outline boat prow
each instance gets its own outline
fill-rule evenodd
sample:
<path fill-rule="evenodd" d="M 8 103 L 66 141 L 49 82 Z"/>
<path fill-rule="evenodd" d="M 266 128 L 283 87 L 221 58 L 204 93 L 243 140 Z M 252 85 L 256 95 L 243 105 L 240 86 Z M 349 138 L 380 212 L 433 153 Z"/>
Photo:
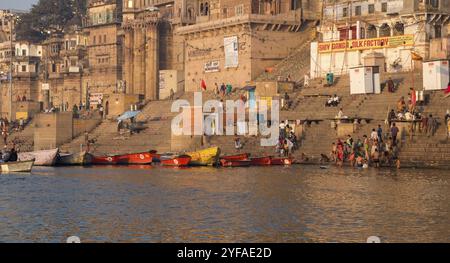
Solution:
<path fill-rule="evenodd" d="M 213 148 L 208 148 L 203 150 L 192 152 L 186 153 L 186 155 L 190 156 L 191 160 L 190 165 L 193 166 L 211 166 L 215 165 L 218 161 L 220 153 L 220 151 L 219 147 L 211 147 Z"/>
<path fill-rule="evenodd" d="M 37 166 L 54 166 L 59 152 L 59 149 L 51 149 L 53 150 L 48 150 L 36 151 L 32 152 L 18 153 L 18 159 L 21 161 L 29 161 L 34 160 L 34 165 Z"/>
<path fill-rule="evenodd" d="M 29 173 L 31 172 L 34 165 L 35 160 L 30 160 L 28 161 L 8 162 L 0 164 L 1 172 L 2 173 Z"/>

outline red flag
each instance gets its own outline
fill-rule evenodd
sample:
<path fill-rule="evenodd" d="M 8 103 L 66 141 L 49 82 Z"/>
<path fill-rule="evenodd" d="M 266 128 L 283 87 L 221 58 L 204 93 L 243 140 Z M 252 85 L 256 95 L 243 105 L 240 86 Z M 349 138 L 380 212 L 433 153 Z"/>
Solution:
<path fill-rule="evenodd" d="M 204 79 L 202 79 L 201 83 L 201 87 L 205 92 L 207 88 L 206 83 Z"/>

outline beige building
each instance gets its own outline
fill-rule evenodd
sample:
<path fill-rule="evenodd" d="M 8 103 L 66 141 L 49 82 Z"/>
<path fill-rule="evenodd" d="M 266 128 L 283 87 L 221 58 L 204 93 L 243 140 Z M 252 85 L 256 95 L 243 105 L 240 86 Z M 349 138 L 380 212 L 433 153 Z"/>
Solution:
<path fill-rule="evenodd" d="M 74 105 L 86 104 L 88 79 L 87 68 L 88 68 L 87 45 L 87 37 L 81 30 L 75 28 L 64 34 L 56 34 L 44 42 L 44 56 L 42 60 L 44 65 L 41 77 L 41 88 L 40 101 L 42 101 L 44 110 L 52 107 L 52 106 L 61 110 L 71 110 Z"/>
<path fill-rule="evenodd" d="M 84 31 L 88 36 L 87 47 L 89 62 L 89 69 L 88 94 L 109 94 L 117 91 L 122 85 L 122 66 L 123 62 L 122 55 L 122 39 L 119 33 L 121 27 L 122 15 L 122 1 L 118 0 L 88 0 L 87 20 L 85 24 Z"/>
<path fill-rule="evenodd" d="M 409 71 L 413 68 L 420 69 L 422 63 L 411 58 L 430 59 L 430 43 L 448 36 L 448 32 L 450 13 L 450 0 L 431 0 L 427 1 L 415 0 L 357 0 L 355 1 L 340 1 L 330 2 L 324 7 L 322 21 L 318 28 L 321 41 L 311 44 L 311 77 L 322 77 L 328 73 L 332 73 L 336 75 L 347 74 L 350 68 L 361 66 L 379 66 L 381 72 L 396 72 Z"/>
<path fill-rule="evenodd" d="M 309 6 L 309 1 L 289 1 L 285 0 L 267 1 L 216 0 L 212 1 L 187 1 L 181 11 L 182 16 L 195 20 L 194 24 L 181 27 L 175 32 L 185 37 L 185 90 L 190 91 L 200 90 L 202 81 L 206 83 L 207 89 L 212 90 L 215 83 L 220 83 L 230 84 L 234 87 L 243 87 L 263 73 L 266 68 L 273 66 L 286 57 L 305 40 L 302 36 L 302 26 L 305 19 L 315 19 L 310 11 L 306 17 L 304 10 L 309 10 L 316 5 Z"/>

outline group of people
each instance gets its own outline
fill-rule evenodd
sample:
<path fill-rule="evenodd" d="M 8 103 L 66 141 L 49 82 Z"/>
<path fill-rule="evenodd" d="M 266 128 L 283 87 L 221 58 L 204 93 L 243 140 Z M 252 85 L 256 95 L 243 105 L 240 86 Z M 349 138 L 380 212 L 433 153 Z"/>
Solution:
<path fill-rule="evenodd" d="M 334 96 L 330 96 L 326 103 L 325 104 L 326 107 L 338 107 L 340 103 L 340 98 L 335 94 Z"/>
<path fill-rule="evenodd" d="M 293 128 L 288 124 L 286 124 L 283 120 L 280 124 L 279 129 L 279 138 L 278 143 L 276 147 L 276 151 L 280 156 L 284 156 L 286 157 L 290 156 L 293 152 L 299 148 L 297 137 L 294 132 Z"/>
<path fill-rule="evenodd" d="M 216 96 L 221 96 L 219 97 L 224 98 L 232 93 L 233 89 L 232 85 L 230 84 L 225 85 L 225 83 L 222 83 L 219 87 L 218 83 L 215 83 L 215 87 L 214 92 Z"/>
<path fill-rule="evenodd" d="M 374 167 L 378 168 L 383 164 L 389 166 L 395 165 L 398 168 L 400 168 L 400 162 L 398 158 L 399 150 L 397 142 L 397 136 L 399 131 L 394 122 L 390 132 L 390 136 L 387 140 L 383 134 L 383 130 L 380 124 L 377 129 L 373 129 L 369 137 L 365 135 L 360 139 L 355 140 L 350 134 L 345 141 L 338 139 L 337 142 L 333 142 L 331 151 L 332 161 L 341 167 L 345 162 L 349 162 L 351 167 L 366 168 L 372 165 Z"/>
<path fill-rule="evenodd" d="M 0 153 L 1 154 L 0 159 L 0 163 L 13 162 L 17 162 L 18 160 L 18 153 L 14 145 L 10 148 L 6 145 L 5 145 L 3 149 Z"/>

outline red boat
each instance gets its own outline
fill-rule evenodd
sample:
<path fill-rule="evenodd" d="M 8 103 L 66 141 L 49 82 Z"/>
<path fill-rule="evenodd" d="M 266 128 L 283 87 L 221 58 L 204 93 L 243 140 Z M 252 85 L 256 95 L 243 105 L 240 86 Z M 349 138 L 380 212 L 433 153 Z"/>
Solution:
<path fill-rule="evenodd" d="M 93 156 L 92 159 L 92 164 L 95 165 L 113 165 L 117 164 L 119 159 L 117 158 L 120 156 Z"/>
<path fill-rule="evenodd" d="M 271 165 L 271 157 L 259 157 L 257 158 L 251 158 L 251 165 L 254 166 L 266 166 Z"/>
<path fill-rule="evenodd" d="M 177 156 L 169 158 L 161 158 L 161 160 L 160 161 L 163 166 L 182 167 L 188 166 L 190 161 L 191 161 L 191 158 L 192 157 L 183 155 L 184 156 Z"/>
<path fill-rule="evenodd" d="M 271 158 L 271 165 L 292 165 L 293 163 L 293 159 L 291 158 Z"/>
<path fill-rule="evenodd" d="M 250 154 L 246 153 L 242 154 L 229 156 L 224 156 L 220 158 L 221 160 L 232 161 L 242 161 L 249 160 L 249 158 Z"/>
<path fill-rule="evenodd" d="M 249 167 L 251 165 L 251 161 L 249 160 L 229 160 L 221 159 L 220 162 L 223 167 Z"/>
<path fill-rule="evenodd" d="M 151 164 L 153 161 L 153 155 L 148 152 L 144 152 L 146 153 L 140 153 L 128 154 L 120 155 L 116 156 L 117 160 L 117 164 L 123 165 L 140 164 Z"/>

